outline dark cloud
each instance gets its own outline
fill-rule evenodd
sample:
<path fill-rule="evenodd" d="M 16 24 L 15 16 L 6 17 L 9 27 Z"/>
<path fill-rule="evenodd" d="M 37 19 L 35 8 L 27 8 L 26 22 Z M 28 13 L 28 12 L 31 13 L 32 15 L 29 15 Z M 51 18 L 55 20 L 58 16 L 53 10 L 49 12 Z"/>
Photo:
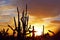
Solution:
<path fill-rule="evenodd" d="M 29 0 L 31 1 L 26 0 L 28 1 L 28 11 L 30 8 L 31 15 L 33 15 L 38 16 L 36 15 L 41 16 L 42 16 L 46 17 L 55 16 L 59 14 L 60 12 L 60 0 Z"/>

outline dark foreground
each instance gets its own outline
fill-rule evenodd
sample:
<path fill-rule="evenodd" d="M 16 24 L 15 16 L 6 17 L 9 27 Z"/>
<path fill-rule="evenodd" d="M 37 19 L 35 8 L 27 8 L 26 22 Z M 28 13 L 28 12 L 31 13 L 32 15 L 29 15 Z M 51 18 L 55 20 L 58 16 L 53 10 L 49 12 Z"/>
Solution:
<path fill-rule="evenodd" d="M 27 38 L 20 37 L 22 38 L 18 39 L 18 37 L 13 37 L 13 35 L 11 36 L 7 35 L 9 34 L 4 35 L 6 34 L 1 34 L 0 32 L 0 40 L 56 40 L 60 40 L 60 32 L 57 33 L 57 34 L 51 37 L 51 36 L 48 35 L 50 34 L 47 34 L 43 36 L 31 37 L 25 37 Z"/>

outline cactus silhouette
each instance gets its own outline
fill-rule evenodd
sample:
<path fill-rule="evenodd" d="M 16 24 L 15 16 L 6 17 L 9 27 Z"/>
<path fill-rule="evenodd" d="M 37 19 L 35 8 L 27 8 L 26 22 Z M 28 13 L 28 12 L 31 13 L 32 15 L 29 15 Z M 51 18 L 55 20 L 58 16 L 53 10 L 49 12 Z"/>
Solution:
<path fill-rule="evenodd" d="M 18 40 L 21 38 L 21 33 L 20 24 L 20 20 L 19 16 L 20 18 L 19 13 L 18 7 L 17 7 L 18 19 L 18 27 L 17 27 L 16 21 L 14 16 L 14 21 L 15 29 L 13 29 L 9 24 L 8 27 L 10 27 L 13 31 L 13 37 L 15 33 L 16 30 L 17 32 L 17 36 Z"/>
<path fill-rule="evenodd" d="M 13 36 L 14 36 L 16 32 L 14 31 L 17 31 L 17 26 L 16 21 L 14 16 L 14 21 L 15 29 L 14 29 L 9 25 L 7 26 L 11 28 L 12 31 L 13 29 Z"/>
<path fill-rule="evenodd" d="M 26 5 L 26 12 L 25 14 L 23 9 L 23 11 L 21 19 L 23 30 L 23 37 L 25 40 L 26 34 L 26 33 L 28 30 L 28 24 L 29 16 L 27 14 L 27 3 Z"/>
<path fill-rule="evenodd" d="M 33 39 L 31 40 L 35 40 L 34 38 L 35 36 L 35 34 L 36 30 L 35 32 L 34 27 L 33 25 L 32 35 Z"/>
<path fill-rule="evenodd" d="M 13 37 L 15 34 L 15 29 L 14 29 L 9 25 L 8 24 L 9 29 L 10 27 L 12 31 L 13 29 Z"/>
<path fill-rule="evenodd" d="M 51 32 L 54 36 L 55 34 L 53 31 L 49 30 L 47 31 Z"/>
<path fill-rule="evenodd" d="M 21 40 L 21 31 L 20 20 L 19 11 L 17 6 L 17 8 L 18 18 L 18 22 L 17 33 L 18 40 L 20 39 Z"/>
<path fill-rule="evenodd" d="M 11 30 L 13 30 L 13 36 L 15 35 L 16 32 L 15 31 L 17 31 L 17 38 L 18 38 L 18 40 L 20 39 L 20 40 L 25 40 L 26 39 L 26 35 L 30 34 L 30 33 L 33 33 L 34 29 L 33 29 L 33 31 L 30 30 L 28 30 L 31 29 L 31 25 L 28 27 L 29 15 L 27 14 L 27 4 L 26 4 L 26 13 L 24 13 L 24 9 L 22 13 L 22 16 L 21 19 L 20 19 L 20 16 L 19 16 L 19 11 L 17 6 L 17 13 L 18 13 L 18 27 L 16 23 L 16 20 L 14 16 L 14 25 L 15 25 L 15 29 L 12 28 L 10 25 L 7 26 L 12 29 Z M 21 22 L 22 22 L 22 29 L 21 29 Z M 29 33 L 25 33 L 29 31 Z M 24 33 L 21 33 L 21 31 Z M 20 20 L 22 21 L 20 22 Z M 23 31 L 22 30 L 23 29 Z M 34 28 L 34 27 L 33 27 Z M 22 38 L 23 37 L 23 38 Z"/>
<path fill-rule="evenodd" d="M 3 30 L 1 32 L 3 36 L 7 36 L 8 34 L 9 27 L 6 31 L 5 31 L 4 27 Z"/>

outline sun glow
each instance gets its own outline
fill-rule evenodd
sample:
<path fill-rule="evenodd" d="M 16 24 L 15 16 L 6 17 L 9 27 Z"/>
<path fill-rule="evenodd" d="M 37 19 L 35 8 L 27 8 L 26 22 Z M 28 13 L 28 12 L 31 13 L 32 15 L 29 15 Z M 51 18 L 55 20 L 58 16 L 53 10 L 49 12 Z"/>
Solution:
<path fill-rule="evenodd" d="M 35 31 L 35 36 L 39 36 L 42 35 L 43 29 L 42 30 L 42 25 L 37 24 L 33 24 L 34 26 L 34 28 L 36 32 Z"/>
<path fill-rule="evenodd" d="M 35 32 L 36 30 L 35 36 L 39 36 L 42 35 L 42 31 L 44 31 L 40 28 L 35 27 Z"/>

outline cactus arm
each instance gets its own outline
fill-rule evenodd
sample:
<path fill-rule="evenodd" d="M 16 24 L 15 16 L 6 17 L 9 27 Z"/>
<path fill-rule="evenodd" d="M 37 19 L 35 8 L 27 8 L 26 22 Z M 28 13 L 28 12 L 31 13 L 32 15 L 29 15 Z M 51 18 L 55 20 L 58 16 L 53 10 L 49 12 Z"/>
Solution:
<path fill-rule="evenodd" d="M 13 30 L 14 30 L 9 24 L 8 27 L 12 29 Z"/>
<path fill-rule="evenodd" d="M 9 28 L 6 30 L 6 34 L 8 32 Z"/>
<path fill-rule="evenodd" d="M 17 30 L 17 26 L 16 21 L 14 16 L 14 20 L 15 30 Z"/>
<path fill-rule="evenodd" d="M 53 31 L 49 30 L 48 31 L 54 34 L 55 36 L 55 33 Z"/>

